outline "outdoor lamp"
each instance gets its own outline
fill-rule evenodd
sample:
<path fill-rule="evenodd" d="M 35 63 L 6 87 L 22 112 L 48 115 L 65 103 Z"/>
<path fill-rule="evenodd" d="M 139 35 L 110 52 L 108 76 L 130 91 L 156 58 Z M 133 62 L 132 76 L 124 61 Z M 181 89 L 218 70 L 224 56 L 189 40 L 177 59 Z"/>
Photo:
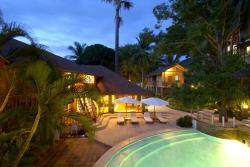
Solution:
<path fill-rule="evenodd" d="M 243 107 L 244 110 L 248 110 L 249 106 L 246 104 L 244 104 Z"/>
<path fill-rule="evenodd" d="M 250 46 L 247 46 L 246 49 L 247 54 L 250 54 Z"/>

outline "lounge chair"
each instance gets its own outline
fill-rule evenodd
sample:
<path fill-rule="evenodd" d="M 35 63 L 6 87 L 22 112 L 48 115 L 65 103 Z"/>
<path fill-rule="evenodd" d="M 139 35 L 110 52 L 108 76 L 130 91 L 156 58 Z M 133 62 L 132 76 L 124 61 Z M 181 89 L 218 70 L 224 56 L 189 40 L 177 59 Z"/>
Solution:
<path fill-rule="evenodd" d="M 167 119 L 166 119 L 162 117 L 162 113 L 158 112 L 157 114 L 156 112 L 156 117 L 159 121 L 161 123 L 167 123 Z"/>
<path fill-rule="evenodd" d="M 144 112 L 144 119 L 146 123 L 153 123 L 153 121 L 151 117 L 149 112 Z"/>
<path fill-rule="evenodd" d="M 136 113 L 130 113 L 131 122 L 132 124 L 136 124 L 139 123 L 137 117 L 136 118 Z"/>
<path fill-rule="evenodd" d="M 242 122 L 245 126 L 250 127 L 250 118 L 243 120 L 242 121 Z"/>
<path fill-rule="evenodd" d="M 117 113 L 117 124 L 124 124 L 125 122 L 125 120 L 122 113 Z"/>

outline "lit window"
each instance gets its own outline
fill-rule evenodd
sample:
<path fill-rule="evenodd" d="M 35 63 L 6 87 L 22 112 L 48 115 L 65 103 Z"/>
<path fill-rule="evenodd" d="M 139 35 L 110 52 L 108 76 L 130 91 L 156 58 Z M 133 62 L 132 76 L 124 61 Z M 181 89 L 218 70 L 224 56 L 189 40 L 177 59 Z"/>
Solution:
<path fill-rule="evenodd" d="M 175 77 L 175 81 L 178 81 L 179 80 L 179 76 L 177 74 Z"/>
<path fill-rule="evenodd" d="M 229 45 L 227 48 L 228 53 L 229 51 L 230 53 L 231 48 Z"/>
<path fill-rule="evenodd" d="M 246 49 L 247 54 L 250 54 L 250 46 L 247 46 Z"/>
<path fill-rule="evenodd" d="M 95 77 L 91 75 L 84 75 L 84 83 L 90 84 L 94 84 L 95 80 Z"/>

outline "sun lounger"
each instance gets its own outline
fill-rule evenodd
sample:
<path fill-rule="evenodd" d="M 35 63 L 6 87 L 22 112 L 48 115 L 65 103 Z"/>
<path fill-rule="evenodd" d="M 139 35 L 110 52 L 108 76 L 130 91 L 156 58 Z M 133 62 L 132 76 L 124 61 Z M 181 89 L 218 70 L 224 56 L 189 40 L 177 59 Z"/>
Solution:
<path fill-rule="evenodd" d="M 162 113 L 156 113 L 156 117 L 159 121 L 161 123 L 167 123 L 167 119 L 166 119 L 162 117 Z"/>
<path fill-rule="evenodd" d="M 122 113 L 117 113 L 117 124 L 124 124 L 125 122 L 124 118 Z"/>
<path fill-rule="evenodd" d="M 153 123 L 153 121 L 151 117 L 149 112 L 144 112 L 144 119 L 146 123 Z"/>
<path fill-rule="evenodd" d="M 131 123 L 136 124 L 134 123 L 139 123 L 137 117 L 136 118 L 136 113 L 130 113 Z"/>

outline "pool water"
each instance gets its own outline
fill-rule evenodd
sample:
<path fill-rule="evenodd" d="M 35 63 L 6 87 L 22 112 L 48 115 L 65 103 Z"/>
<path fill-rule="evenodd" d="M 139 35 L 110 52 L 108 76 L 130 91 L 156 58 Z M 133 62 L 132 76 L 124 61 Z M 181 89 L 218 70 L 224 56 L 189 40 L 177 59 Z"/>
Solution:
<path fill-rule="evenodd" d="M 220 139 L 207 135 L 195 130 L 183 130 L 181 131 L 174 131 L 163 133 L 145 138 L 134 142 L 124 147 L 115 153 L 105 166 L 106 167 L 250 167 L 250 148 L 237 141 Z"/>

